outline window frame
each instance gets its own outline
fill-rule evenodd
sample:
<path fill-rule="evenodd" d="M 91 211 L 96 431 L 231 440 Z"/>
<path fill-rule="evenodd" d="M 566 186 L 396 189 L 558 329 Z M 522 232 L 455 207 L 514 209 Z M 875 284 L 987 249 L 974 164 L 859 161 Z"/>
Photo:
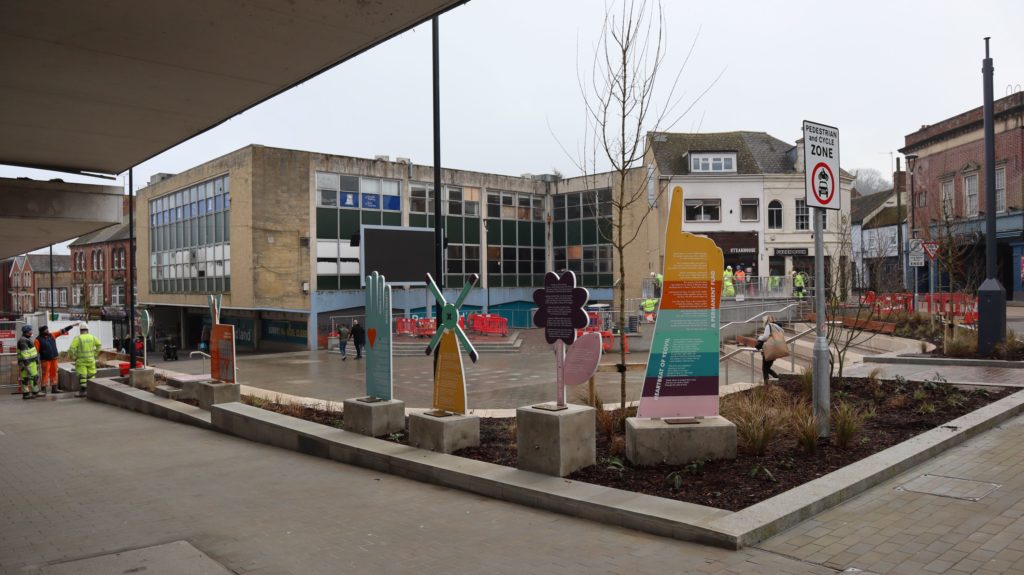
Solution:
<path fill-rule="evenodd" d="M 760 222 L 760 202 L 759 198 L 740 198 L 739 202 L 740 210 L 740 222 Z M 743 213 L 745 205 L 746 207 L 753 206 L 754 217 L 751 219 L 745 218 Z"/>
<path fill-rule="evenodd" d="M 1004 164 L 995 168 L 995 205 L 996 213 L 1002 214 L 1007 212 L 1006 181 L 1006 169 Z M 1002 186 L 1000 186 L 1000 180 L 1002 180 Z"/>
<path fill-rule="evenodd" d="M 783 203 L 777 199 L 772 199 L 767 206 L 767 228 L 770 230 L 780 230 L 784 229 L 784 210 Z M 777 226 L 772 226 L 773 212 L 777 212 L 778 222 Z"/>
<path fill-rule="evenodd" d="M 684 201 L 684 221 L 694 223 L 717 223 L 721 221 L 722 202 L 720 198 L 693 198 Z M 716 206 L 718 211 L 717 215 L 717 219 L 713 219 L 705 217 L 698 219 L 690 218 L 690 208 L 695 206 L 699 203 L 701 214 L 706 214 L 707 207 Z"/>
<path fill-rule="evenodd" d="M 980 207 L 978 183 L 978 172 L 963 175 L 963 190 L 965 213 L 965 217 L 976 217 L 980 215 Z M 971 183 L 973 183 L 973 194 L 971 194 Z"/>
<path fill-rule="evenodd" d="M 945 180 L 940 181 L 940 205 L 942 212 L 941 216 L 946 219 L 955 217 L 955 184 L 954 179 L 950 178 Z"/>
<path fill-rule="evenodd" d="M 794 203 L 795 209 L 795 219 L 794 217 L 795 229 L 798 231 L 809 231 L 811 226 L 811 221 L 810 208 L 806 203 L 806 198 L 797 198 Z"/>
<path fill-rule="evenodd" d="M 737 152 L 697 152 L 689 154 L 689 159 L 690 173 L 737 173 Z"/>

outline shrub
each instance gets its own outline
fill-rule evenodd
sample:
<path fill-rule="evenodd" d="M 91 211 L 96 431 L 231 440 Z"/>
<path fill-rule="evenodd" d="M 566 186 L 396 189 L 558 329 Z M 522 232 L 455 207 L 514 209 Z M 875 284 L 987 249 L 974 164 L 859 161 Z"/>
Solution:
<path fill-rule="evenodd" d="M 804 395 L 809 398 L 813 396 L 813 370 L 809 365 L 801 375 L 800 384 L 801 382 L 801 390 Z"/>
<path fill-rule="evenodd" d="M 602 410 L 595 411 L 595 421 L 598 432 L 602 434 L 611 442 L 619 434 L 619 417 L 617 411 Z"/>
<path fill-rule="evenodd" d="M 862 411 L 851 402 L 841 401 L 836 406 L 834 413 L 834 418 L 835 432 L 834 436 L 837 447 L 841 449 L 846 449 L 855 435 L 860 431 L 864 421 L 864 415 Z"/>
<path fill-rule="evenodd" d="M 1024 343 L 1013 330 L 1008 330 L 1004 341 L 999 343 L 995 346 L 993 355 L 998 359 L 1007 360 L 1019 360 L 1024 359 Z"/>
<path fill-rule="evenodd" d="M 878 387 L 880 382 L 880 377 L 884 370 L 880 367 L 876 367 L 871 370 L 867 377 L 869 381 L 872 386 Z"/>
<path fill-rule="evenodd" d="M 945 342 L 945 352 L 948 357 L 963 358 L 970 357 L 976 355 L 977 351 L 977 333 L 967 334 L 960 333 L 955 335 L 950 339 Z"/>
<path fill-rule="evenodd" d="M 905 394 L 897 394 L 889 398 L 888 402 L 888 406 L 894 409 L 904 409 L 907 405 L 909 400 Z"/>
<path fill-rule="evenodd" d="M 935 405 L 928 401 L 923 401 L 920 405 L 917 410 L 919 414 L 924 415 L 930 415 L 936 411 Z"/>
<path fill-rule="evenodd" d="M 928 395 L 925 390 L 921 388 L 914 389 L 912 396 L 915 402 L 920 402 L 926 399 Z"/>
<path fill-rule="evenodd" d="M 794 403 L 790 410 L 790 427 L 797 440 L 797 445 L 805 452 L 810 454 L 816 451 L 818 444 L 818 420 L 814 415 L 812 406 L 808 402 L 804 401 L 802 402 Z"/>
<path fill-rule="evenodd" d="M 734 398 L 728 404 L 728 418 L 736 425 L 738 441 L 745 449 L 756 455 L 763 455 L 772 439 L 777 436 L 782 427 L 782 420 L 777 407 L 772 400 L 772 395 L 765 393 L 751 393 L 747 394 L 734 394 Z"/>
<path fill-rule="evenodd" d="M 622 457 L 625 453 L 625 438 L 620 435 L 616 435 L 609 441 L 609 454 L 615 457 Z"/>

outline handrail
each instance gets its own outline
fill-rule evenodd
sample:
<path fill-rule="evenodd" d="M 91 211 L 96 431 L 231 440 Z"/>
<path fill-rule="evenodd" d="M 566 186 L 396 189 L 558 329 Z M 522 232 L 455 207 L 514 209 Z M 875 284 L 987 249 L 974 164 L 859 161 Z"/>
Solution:
<path fill-rule="evenodd" d="M 207 359 L 210 359 L 211 357 L 210 355 L 204 352 L 200 351 L 196 350 L 198 351 L 194 351 L 190 352 L 189 356 L 190 358 L 198 354 L 199 355 Z"/>
<path fill-rule="evenodd" d="M 725 355 L 720 357 L 720 363 L 725 360 L 741 352 L 754 352 L 759 351 L 755 348 L 751 347 L 740 347 Z"/>
<path fill-rule="evenodd" d="M 796 302 L 785 307 L 778 311 L 766 310 L 744 321 L 730 322 L 720 327 L 720 331 L 721 331 L 730 326 L 735 325 L 743 325 L 751 322 L 758 318 L 762 317 L 769 314 L 781 314 L 794 307 L 801 305 L 801 302 Z"/>

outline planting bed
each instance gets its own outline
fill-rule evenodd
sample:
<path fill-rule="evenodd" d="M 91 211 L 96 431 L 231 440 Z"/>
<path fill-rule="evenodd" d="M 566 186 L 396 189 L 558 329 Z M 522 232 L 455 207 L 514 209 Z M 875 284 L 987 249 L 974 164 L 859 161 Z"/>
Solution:
<path fill-rule="evenodd" d="M 864 411 L 872 411 L 846 448 L 842 449 L 827 441 L 819 441 L 813 454 L 798 446 L 787 408 L 793 402 L 806 401 L 800 379 L 788 377 L 768 392 L 774 405 L 782 406 L 778 434 L 768 442 L 764 454 L 758 456 L 742 439 L 736 460 L 698 461 L 682 466 L 633 467 L 624 457 L 622 436 L 616 434 L 609 438 L 608 429 L 615 427 L 610 417 L 604 416 L 599 421 L 597 446 L 598 464 L 569 475 L 570 479 L 736 511 L 841 468 L 1008 395 L 1013 390 L 962 391 L 940 383 L 915 384 L 850 378 L 836 385 L 832 400 L 833 406 L 843 401 Z M 460 456 L 510 466 L 516 466 L 515 418 L 484 418 L 481 422 L 481 446 L 455 452 Z M 723 416 L 736 418 L 734 406 L 742 397 L 736 394 L 723 400 Z M 758 388 L 741 394 L 765 393 Z"/>

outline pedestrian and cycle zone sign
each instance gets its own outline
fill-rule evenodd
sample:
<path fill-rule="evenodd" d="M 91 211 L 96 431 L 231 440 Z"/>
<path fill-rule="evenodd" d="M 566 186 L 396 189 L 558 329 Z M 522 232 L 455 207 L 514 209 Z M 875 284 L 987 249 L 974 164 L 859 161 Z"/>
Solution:
<path fill-rule="evenodd" d="M 803 121 L 806 206 L 836 210 L 841 209 L 839 173 L 839 133 L 837 128 L 808 121 Z"/>

